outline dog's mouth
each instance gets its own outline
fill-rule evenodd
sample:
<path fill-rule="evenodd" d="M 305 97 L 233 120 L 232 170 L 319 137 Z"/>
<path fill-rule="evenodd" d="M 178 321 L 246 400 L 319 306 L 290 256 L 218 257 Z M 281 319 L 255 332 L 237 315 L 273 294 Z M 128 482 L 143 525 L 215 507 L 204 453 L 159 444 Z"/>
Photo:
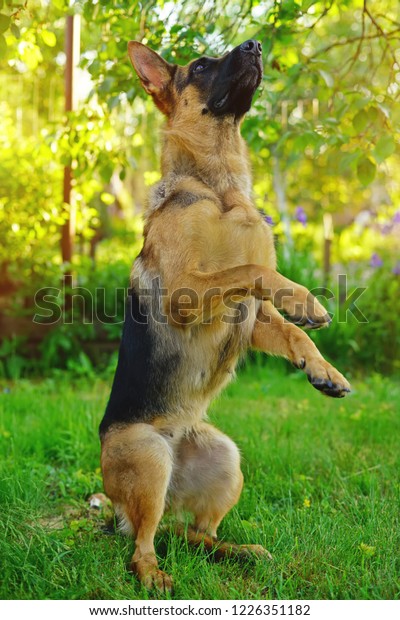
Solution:
<path fill-rule="evenodd" d="M 214 107 L 217 109 L 219 109 L 223 107 L 227 101 L 229 96 L 229 90 L 222 98 L 216 101 L 215 100 Z"/>
<path fill-rule="evenodd" d="M 253 96 L 262 79 L 262 63 L 257 61 L 252 64 L 242 69 L 241 73 L 237 73 L 229 80 L 229 84 L 221 84 L 219 91 L 209 102 L 209 106 L 212 112 L 218 116 L 228 114 L 233 114 L 236 116 L 242 116 L 250 109 Z"/>

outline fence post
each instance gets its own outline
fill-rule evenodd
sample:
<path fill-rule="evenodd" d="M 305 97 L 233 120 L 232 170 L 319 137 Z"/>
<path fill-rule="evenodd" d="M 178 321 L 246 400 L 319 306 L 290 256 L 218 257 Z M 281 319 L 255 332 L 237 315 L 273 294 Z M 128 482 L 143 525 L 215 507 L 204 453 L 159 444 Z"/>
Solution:
<path fill-rule="evenodd" d="M 333 222 L 331 213 L 324 213 L 323 218 L 324 241 L 323 262 L 324 282 L 324 286 L 326 290 L 329 283 L 331 268 L 331 248 L 334 235 Z"/>
<path fill-rule="evenodd" d="M 79 60 L 79 41 L 80 35 L 79 28 L 80 24 L 78 15 L 67 15 L 66 20 L 65 45 L 66 60 L 65 73 L 65 113 L 73 112 L 74 106 L 74 70 Z M 74 207 L 71 203 L 72 183 L 72 175 L 71 166 L 65 166 L 64 170 L 63 189 L 63 202 L 69 205 L 69 215 L 62 227 L 61 234 L 61 251 L 63 263 L 71 263 L 73 255 L 73 249 L 75 230 L 75 211 Z M 72 286 L 72 275 L 69 267 L 64 274 L 64 284 L 67 289 Z M 65 305 L 68 309 L 71 303 L 70 295 L 65 295 Z"/>

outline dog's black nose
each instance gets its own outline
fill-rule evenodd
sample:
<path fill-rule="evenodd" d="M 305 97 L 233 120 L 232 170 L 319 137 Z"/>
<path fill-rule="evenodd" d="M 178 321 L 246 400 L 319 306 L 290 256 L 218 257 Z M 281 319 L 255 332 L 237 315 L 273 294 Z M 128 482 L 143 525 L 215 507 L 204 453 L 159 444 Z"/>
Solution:
<path fill-rule="evenodd" d="M 247 40 L 247 41 L 241 44 L 240 46 L 240 50 L 247 53 L 251 53 L 257 56 L 261 56 L 262 51 L 262 47 L 260 43 L 258 41 L 254 40 Z"/>

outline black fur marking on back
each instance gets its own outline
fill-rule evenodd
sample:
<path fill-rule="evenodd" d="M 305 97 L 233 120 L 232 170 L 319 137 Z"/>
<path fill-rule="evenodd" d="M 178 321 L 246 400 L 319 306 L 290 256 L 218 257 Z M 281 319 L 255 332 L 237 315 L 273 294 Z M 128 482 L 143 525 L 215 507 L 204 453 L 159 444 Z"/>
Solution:
<path fill-rule="evenodd" d="M 179 364 L 178 352 L 158 351 L 157 344 L 157 335 L 154 329 L 154 320 L 148 314 L 146 304 L 140 301 L 136 292 L 132 289 L 126 303 L 126 313 L 117 367 L 109 400 L 99 431 L 102 436 L 112 424 L 143 422 L 149 422 L 157 416 L 167 412 L 168 402 L 168 394 L 171 381 L 171 377 Z M 161 329 L 170 329 L 165 324 Z"/>

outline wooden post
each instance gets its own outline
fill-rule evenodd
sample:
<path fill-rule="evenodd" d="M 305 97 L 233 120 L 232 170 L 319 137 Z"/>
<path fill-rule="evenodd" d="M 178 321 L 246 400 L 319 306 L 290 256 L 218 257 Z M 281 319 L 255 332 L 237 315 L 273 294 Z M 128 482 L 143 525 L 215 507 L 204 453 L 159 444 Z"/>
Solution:
<path fill-rule="evenodd" d="M 66 58 L 65 75 L 65 112 L 68 113 L 74 110 L 75 104 L 74 70 L 79 60 L 79 16 L 69 15 L 66 18 L 65 47 Z M 69 215 L 62 227 L 61 234 L 61 251 L 63 263 L 71 263 L 73 255 L 73 250 L 75 231 L 75 209 L 71 203 L 72 183 L 72 175 L 71 166 L 64 167 L 63 194 L 63 202 L 69 205 Z M 72 275 L 69 268 L 64 274 L 64 285 L 69 288 L 72 286 Z M 70 295 L 65 295 L 65 306 L 68 308 L 71 304 Z"/>
<path fill-rule="evenodd" d="M 332 215 L 329 213 L 325 213 L 323 216 L 324 242 L 323 264 L 324 278 L 324 284 L 325 290 L 328 286 L 330 276 L 331 266 L 331 247 L 333 239 L 334 234 L 333 227 Z"/>
<path fill-rule="evenodd" d="M 65 48 L 66 57 L 65 78 L 65 110 L 67 113 L 73 110 L 73 72 L 74 66 L 73 59 L 74 37 L 74 16 L 68 15 L 66 19 Z M 61 240 L 61 249 L 63 262 L 71 262 L 73 250 L 73 232 L 72 228 L 71 211 L 69 217 L 62 227 Z M 72 180 L 71 167 L 67 165 L 64 169 L 63 194 L 63 202 L 67 204 L 71 205 L 71 192 Z"/>

